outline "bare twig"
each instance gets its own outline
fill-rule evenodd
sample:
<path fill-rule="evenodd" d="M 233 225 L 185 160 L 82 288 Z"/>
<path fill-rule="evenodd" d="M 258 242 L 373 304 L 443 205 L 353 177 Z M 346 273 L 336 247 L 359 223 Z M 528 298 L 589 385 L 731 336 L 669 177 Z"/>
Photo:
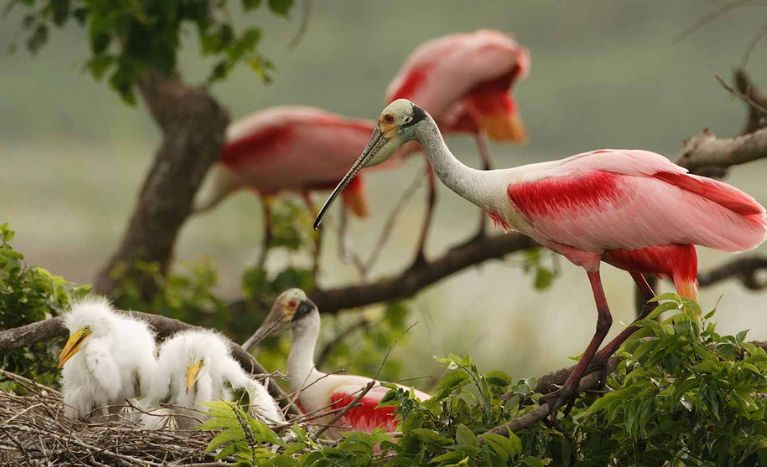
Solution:
<path fill-rule="evenodd" d="M 745 69 L 748 62 L 753 51 L 764 36 L 767 35 L 767 23 L 765 23 L 754 35 L 748 44 L 741 59 L 740 66 L 741 69 Z"/>
<path fill-rule="evenodd" d="M 739 98 L 745 102 L 749 107 L 763 113 L 767 113 L 767 108 L 764 107 L 762 103 L 755 101 L 752 97 L 748 95 L 748 92 L 742 92 L 725 82 L 723 78 L 719 75 L 715 75 L 715 79 L 728 91 L 735 96 Z"/>
<path fill-rule="evenodd" d="M 305 35 L 310 21 L 313 9 L 313 0 L 305 0 L 304 5 L 304 9 L 301 17 L 301 21 L 298 29 L 295 35 L 292 39 L 289 44 L 289 48 L 293 49 L 297 47 Z"/>
<path fill-rule="evenodd" d="M 353 323 L 337 334 L 327 342 L 319 353 L 316 363 L 316 367 L 322 367 L 324 363 L 333 351 L 338 345 L 340 343 L 352 334 L 361 329 L 366 329 L 370 326 L 370 322 L 367 317 L 363 315 Z"/>
<path fill-rule="evenodd" d="M 374 387 L 377 382 L 376 380 L 372 380 L 359 390 L 359 394 L 347 405 L 341 410 L 326 424 L 314 434 L 313 439 L 317 439 L 329 428 L 335 425 L 348 411 L 357 406 L 362 398 Z"/>
<path fill-rule="evenodd" d="M 721 16 L 736 8 L 751 2 L 751 0 L 735 0 L 735 1 L 723 3 L 717 9 L 713 10 L 699 18 L 696 22 L 684 30 L 672 39 L 672 43 L 677 43 L 695 32 L 712 21 Z"/>
<path fill-rule="evenodd" d="M 397 219 L 406 205 L 417 191 L 423 180 L 423 176 L 419 173 L 404 192 L 398 202 L 393 209 L 382 230 L 368 261 L 365 263 L 361 272 L 364 280 L 372 269 L 385 246 L 396 223 Z"/>
<path fill-rule="evenodd" d="M 767 125 L 765 121 L 767 118 L 767 95 L 754 84 L 744 69 L 741 68 L 735 71 L 735 86 L 739 93 L 747 97 L 748 111 L 747 119 L 741 134 L 745 134 L 752 133 Z"/>

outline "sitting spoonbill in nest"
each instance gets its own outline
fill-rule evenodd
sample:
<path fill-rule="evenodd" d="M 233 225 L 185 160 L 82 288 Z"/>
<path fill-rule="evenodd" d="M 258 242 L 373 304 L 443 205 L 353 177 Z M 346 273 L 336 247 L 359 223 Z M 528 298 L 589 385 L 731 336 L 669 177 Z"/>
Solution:
<path fill-rule="evenodd" d="M 64 316 L 64 324 L 71 333 L 59 357 L 58 366 L 62 369 L 62 388 L 65 417 L 70 418 L 88 418 L 91 414 L 106 416 L 111 412 L 110 407 L 121 404 L 127 399 L 140 398 L 148 393 L 155 366 L 155 337 L 148 325 L 142 321 L 123 315 L 116 311 L 104 297 L 90 296 L 72 303 L 70 310 Z"/>
<path fill-rule="evenodd" d="M 281 294 L 276 300 L 268 316 L 256 332 L 243 346 L 248 352 L 269 335 L 290 325 L 293 331 L 293 342 L 288 359 L 288 375 L 292 391 L 299 392 L 300 407 L 308 414 L 313 414 L 326 409 L 342 409 L 351 403 L 373 379 L 361 376 L 340 374 L 327 374 L 317 370 L 314 361 L 314 353 L 320 330 L 320 315 L 316 306 L 301 289 L 289 289 Z M 398 423 L 393 406 L 377 406 L 389 389 L 377 383 L 359 401 L 360 406 L 349 409 L 338 422 L 342 426 L 357 431 L 369 432 L 376 428 L 394 431 Z M 416 398 L 422 401 L 431 398 L 429 394 L 400 385 L 404 389 L 413 390 Z M 318 420 L 320 424 L 333 418 L 332 414 Z M 332 433 L 337 434 L 338 430 L 332 429 Z"/>
<path fill-rule="evenodd" d="M 695 244 L 732 252 L 755 248 L 764 241 L 767 230 L 764 207 L 747 194 L 725 183 L 694 175 L 660 155 L 649 151 L 604 149 L 580 154 L 563 159 L 500 170 L 482 171 L 469 168 L 456 159 L 446 145 L 434 120 L 419 106 L 405 99 L 395 101 L 385 108 L 366 148 L 328 199 L 315 220 L 315 229 L 319 226 L 328 207 L 360 169 L 383 162 L 403 143 L 414 140 L 420 144 L 440 180 L 457 194 L 480 207 L 498 224 L 506 229 L 522 232 L 586 270 L 598 311 L 596 332 L 575 368 L 561 389 L 548 398 L 552 422 L 563 402 L 569 409 L 577 394 L 578 383 L 592 362 L 600 368 L 603 383 L 607 360 L 637 328 L 631 325 L 597 352 L 613 322 L 600 279 L 600 263 L 604 262 L 629 272 L 647 300 L 655 295 L 644 276 L 650 274 L 672 279 L 679 295 L 697 299 L 697 261 Z M 646 305 L 638 319 L 644 318 L 654 307 Z"/>
<path fill-rule="evenodd" d="M 250 413 L 268 423 L 283 423 L 285 419 L 277 404 L 262 385 L 250 377 L 232 357 L 226 339 L 213 331 L 203 330 L 181 331 L 167 340 L 160 347 L 155 374 L 151 386 L 150 397 L 153 402 L 167 402 L 171 407 L 166 411 L 154 411 L 143 418 L 147 426 L 156 427 L 163 425 L 157 419 L 164 419 L 167 414 L 172 416 L 178 428 L 187 429 L 195 426 L 206 417 L 207 408 L 203 403 L 221 400 L 232 400 L 232 390 L 243 389 L 248 393 Z"/>

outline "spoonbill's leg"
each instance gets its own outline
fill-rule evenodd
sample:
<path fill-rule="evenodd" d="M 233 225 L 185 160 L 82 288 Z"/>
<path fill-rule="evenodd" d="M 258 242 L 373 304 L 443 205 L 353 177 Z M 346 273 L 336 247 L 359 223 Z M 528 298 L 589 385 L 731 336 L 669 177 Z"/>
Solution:
<path fill-rule="evenodd" d="M 436 178 L 432 168 L 428 160 L 425 160 L 426 164 L 426 173 L 428 184 L 427 205 L 421 232 L 419 238 L 416 256 L 411 267 L 416 267 L 425 263 L 426 261 L 424 250 L 433 217 L 434 208 L 436 203 Z"/>
<path fill-rule="evenodd" d="M 600 377 L 598 386 L 603 386 L 605 382 L 607 374 L 607 363 L 610 358 L 627 339 L 640 328 L 630 325 L 620 333 L 594 355 L 591 367 L 600 369 Z M 644 299 L 644 303 L 641 311 L 634 322 L 641 320 L 647 317 L 650 313 L 658 305 L 654 302 L 648 302 L 656 295 L 645 277 L 642 273 L 630 272 L 630 273 L 636 284 L 638 290 Z"/>
<path fill-rule="evenodd" d="M 597 309 L 598 315 L 596 330 L 588 346 L 581 357 L 578 363 L 567 379 L 562 388 L 545 396 L 545 400 L 549 403 L 550 419 L 552 423 L 556 423 L 556 415 L 563 403 L 567 402 L 566 413 L 571 408 L 577 395 L 579 381 L 584 374 L 601 343 L 607 334 L 612 324 L 612 319 L 603 288 L 599 271 L 588 272 L 588 276 L 592 289 Z"/>
<path fill-rule="evenodd" d="M 264 232 L 261 251 L 258 262 L 258 267 L 262 269 L 266 267 L 265 266 L 268 250 L 269 250 L 273 239 L 272 216 L 271 214 L 273 201 L 271 197 L 265 195 L 261 197 L 262 201 Z"/>
<path fill-rule="evenodd" d="M 646 290 L 643 290 L 643 287 L 637 282 L 637 286 L 635 288 L 635 312 L 638 319 L 642 314 L 642 313 L 646 307 L 648 299 L 653 297 L 647 297 Z M 651 290 L 654 290 L 657 286 L 658 282 L 658 278 L 655 276 L 648 276 L 643 278 Z M 638 281 L 636 278 L 633 280 Z"/>
<path fill-rule="evenodd" d="M 482 163 L 482 170 L 492 170 L 493 166 L 491 157 L 484 134 L 480 133 L 475 133 L 475 140 Z M 484 212 L 480 211 L 480 219 L 478 231 L 476 235 L 477 238 L 481 238 L 486 234 L 487 222 L 487 217 Z"/>
<path fill-rule="evenodd" d="M 323 236 L 322 234 L 325 229 L 320 229 L 315 232 L 314 243 L 314 249 L 312 257 L 312 275 L 316 277 L 319 269 L 319 264 L 321 253 L 321 248 Z M 302 197 L 312 217 L 315 218 L 319 212 L 315 204 L 311 192 L 303 192 Z"/>

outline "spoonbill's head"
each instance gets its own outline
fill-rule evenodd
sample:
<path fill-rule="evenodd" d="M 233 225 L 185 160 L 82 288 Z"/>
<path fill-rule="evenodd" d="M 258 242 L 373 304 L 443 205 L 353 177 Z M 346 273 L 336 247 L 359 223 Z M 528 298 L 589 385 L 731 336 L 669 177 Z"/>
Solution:
<path fill-rule="evenodd" d="M 269 314 L 256 332 L 243 346 L 247 351 L 257 345 L 264 339 L 270 335 L 290 325 L 299 321 L 306 316 L 317 310 L 317 306 L 309 299 L 304 291 L 300 289 L 294 288 L 281 293 L 275 301 Z"/>
<path fill-rule="evenodd" d="M 427 121 L 427 113 L 421 108 L 407 99 L 399 99 L 392 102 L 384 109 L 379 118 L 375 129 L 365 149 L 325 202 L 320 211 L 314 223 L 314 230 L 318 229 L 326 212 L 334 200 L 346 187 L 360 170 L 365 167 L 375 166 L 384 162 L 395 153 L 397 149 L 405 143 L 415 138 L 416 130 Z"/>
<path fill-rule="evenodd" d="M 70 332 L 69 337 L 59 356 L 58 367 L 62 368 L 65 363 L 85 347 L 92 338 L 108 339 L 112 337 L 114 320 L 112 306 L 106 299 L 96 296 L 90 296 L 73 303 L 70 310 L 64 317 L 65 325 Z"/>

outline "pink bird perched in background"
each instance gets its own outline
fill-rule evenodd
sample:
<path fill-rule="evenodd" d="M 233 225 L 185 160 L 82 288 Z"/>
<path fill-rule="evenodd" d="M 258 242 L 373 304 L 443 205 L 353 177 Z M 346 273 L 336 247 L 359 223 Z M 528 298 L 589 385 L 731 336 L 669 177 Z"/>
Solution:
<path fill-rule="evenodd" d="M 591 285 L 598 313 L 596 333 L 563 387 L 549 400 L 552 422 L 561 404 L 574 401 L 580 379 L 592 361 L 601 367 L 604 381 L 606 361 L 637 328 L 630 326 L 597 353 L 598 349 L 613 321 L 600 279 L 600 265 L 603 261 L 629 272 L 647 300 L 655 295 L 643 276 L 650 273 L 672 279 L 679 295 L 697 299 L 697 262 L 695 244 L 726 251 L 741 251 L 754 248 L 764 241 L 767 230 L 764 207 L 748 195 L 724 183 L 691 174 L 659 154 L 640 150 L 601 150 L 583 153 L 560 160 L 499 170 L 481 171 L 463 165 L 448 149 L 434 120 L 420 107 L 408 100 L 397 100 L 385 108 L 366 149 L 322 207 L 314 225 L 317 229 L 329 205 L 361 168 L 382 163 L 403 144 L 413 140 L 419 143 L 440 180 L 456 193 L 478 206 L 504 228 L 522 232 L 586 270 Z M 647 306 L 638 319 L 644 318 L 653 308 Z"/>
<path fill-rule="evenodd" d="M 286 106 L 269 108 L 252 114 L 230 125 L 219 161 L 213 167 L 206 183 L 195 204 L 195 212 L 205 211 L 213 207 L 231 193 L 242 188 L 248 188 L 261 195 L 264 213 L 265 231 L 263 256 L 272 238 L 270 204 L 269 197 L 284 192 L 300 192 L 307 200 L 311 191 L 332 189 L 343 176 L 347 168 L 361 153 L 374 126 L 372 121 L 352 119 L 311 107 Z M 344 205 L 358 217 L 366 217 L 370 210 L 362 179 L 357 175 L 343 195 Z"/>
<path fill-rule="evenodd" d="M 474 133 L 485 170 L 492 168 L 483 135 L 499 141 L 524 142 L 527 134 L 518 113 L 516 104 L 510 93 L 514 84 L 529 73 L 530 61 L 527 49 L 515 42 L 508 34 L 494 30 L 480 30 L 470 33 L 455 33 L 425 42 L 412 52 L 387 88 L 386 103 L 403 98 L 412 101 L 431 114 L 443 133 Z M 424 260 L 423 251 L 432 215 L 436 194 L 433 174 L 429 171 L 429 194 L 425 219 L 419 242 L 417 261 Z M 484 232 L 484 221 L 480 228 L 480 234 Z"/>
<path fill-rule="evenodd" d="M 360 399 L 357 406 L 350 408 L 338 422 L 342 427 L 358 431 L 369 432 L 376 428 L 394 432 L 398 423 L 393 406 L 378 406 L 389 389 L 373 379 L 361 376 L 333 373 L 327 374 L 317 370 L 314 361 L 314 353 L 320 330 L 320 315 L 316 306 L 301 289 L 289 289 L 281 294 L 276 300 L 269 314 L 256 332 L 243 346 L 248 352 L 271 334 L 291 325 L 293 331 L 293 342 L 288 359 L 288 376 L 290 380 L 291 389 L 299 394 L 299 401 L 303 411 L 309 415 L 330 409 L 340 410 L 350 405 L 372 380 L 376 382 Z M 429 394 L 404 386 L 398 385 L 408 390 L 419 400 L 425 400 L 431 398 Z M 332 414 L 322 418 L 318 423 L 327 422 L 333 418 Z"/>

